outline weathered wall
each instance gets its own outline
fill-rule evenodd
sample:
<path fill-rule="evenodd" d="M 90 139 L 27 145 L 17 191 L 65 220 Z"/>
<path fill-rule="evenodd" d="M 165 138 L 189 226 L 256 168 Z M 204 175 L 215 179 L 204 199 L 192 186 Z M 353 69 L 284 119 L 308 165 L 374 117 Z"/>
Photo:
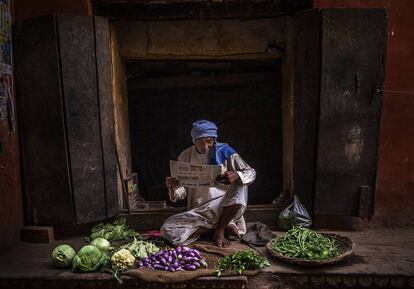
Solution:
<path fill-rule="evenodd" d="M 123 63 L 120 54 L 119 42 L 116 30 L 115 30 L 113 25 L 111 25 L 111 42 L 112 64 L 112 96 L 114 108 L 115 130 L 115 139 L 117 147 L 120 167 L 124 177 L 132 172 L 130 138 L 128 110 L 128 98 L 126 84 L 126 76 Z M 118 174 L 118 192 L 122 192 L 122 186 L 119 173 Z M 119 194 L 120 207 L 122 207 L 122 194 Z"/>
<path fill-rule="evenodd" d="M 0 239 L 0 249 L 4 248 L 15 242 L 19 237 L 19 230 L 23 224 L 23 212 L 21 188 L 20 179 L 21 181 L 20 168 L 18 134 L 17 128 L 13 131 L 7 120 L 0 120 L 0 139 L 2 147 L 0 153 L 0 226 L 1 230 Z M 11 98 L 14 103 L 14 107 L 16 107 L 16 101 L 14 93 Z M 12 19 L 14 10 L 12 5 L 11 7 Z"/>
<path fill-rule="evenodd" d="M 14 0 L 15 16 L 15 21 L 20 21 L 29 18 L 51 14 L 60 13 L 64 14 L 87 15 L 92 15 L 92 8 L 91 1 L 87 0 L 40 0 L 36 1 L 30 0 Z"/>
<path fill-rule="evenodd" d="M 19 236 L 19 231 L 23 224 L 23 213 L 21 187 L 20 180 L 19 149 L 17 132 L 9 133 L 9 127 L 7 122 L 0 122 L 0 138 L 4 139 L 2 152 L 0 155 L 0 226 L 1 230 L 0 239 L 0 249 L 8 246 L 18 240 Z"/>
<path fill-rule="evenodd" d="M 314 0 L 314 7 L 325 8 L 363 8 L 386 7 L 389 14 L 385 88 L 383 106 L 378 166 L 376 204 L 374 221 L 390 225 L 414 225 L 414 220 L 414 112 L 414 74 L 412 70 L 414 66 L 414 34 L 411 30 L 414 26 L 414 2 L 410 0 L 361 0 L 357 1 L 339 0 Z"/>
<path fill-rule="evenodd" d="M 121 56 L 125 59 L 166 59 L 183 58 L 187 59 L 230 58 L 277 57 L 280 53 L 276 47 L 284 41 L 285 33 L 284 21 L 280 18 L 270 20 L 266 19 L 256 20 L 215 20 L 183 21 L 144 22 L 140 21 L 118 22 L 114 23 L 119 36 Z"/>

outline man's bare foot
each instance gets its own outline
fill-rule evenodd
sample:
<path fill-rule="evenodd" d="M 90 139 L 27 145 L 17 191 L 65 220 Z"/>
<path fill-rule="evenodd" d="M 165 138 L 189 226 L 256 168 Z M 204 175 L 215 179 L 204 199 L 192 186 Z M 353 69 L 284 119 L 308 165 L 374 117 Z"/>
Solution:
<path fill-rule="evenodd" d="M 226 228 L 225 227 L 225 232 L 227 237 L 232 236 L 233 236 L 240 239 L 241 237 L 236 226 L 232 224 L 228 224 Z"/>
<path fill-rule="evenodd" d="M 213 239 L 216 243 L 218 247 L 228 247 L 230 245 L 230 241 L 224 237 L 224 231 L 216 229 L 213 235 Z"/>

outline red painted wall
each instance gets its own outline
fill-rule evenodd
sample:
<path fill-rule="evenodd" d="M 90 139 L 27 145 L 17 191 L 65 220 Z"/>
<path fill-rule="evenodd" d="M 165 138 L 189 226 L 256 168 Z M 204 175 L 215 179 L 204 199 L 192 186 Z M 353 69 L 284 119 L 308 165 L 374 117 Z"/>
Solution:
<path fill-rule="evenodd" d="M 19 230 L 23 224 L 23 209 L 21 188 L 20 167 L 19 153 L 18 136 L 17 130 L 11 129 L 7 120 L 5 121 L 0 121 L 0 136 L 2 144 L 2 150 L 0 154 L 0 229 L 0 250 L 18 241 L 19 239 Z M 12 96 L 15 108 L 16 106 L 16 102 L 15 95 Z M 13 18 L 13 2 L 10 7 L 11 13 Z M 9 110 L 7 114 L 11 114 Z"/>
<path fill-rule="evenodd" d="M 7 122 L 0 122 L 0 137 L 4 140 L 3 145 L 3 150 L 0 156 L 0 224 L 1 228 L 0 239 L 0 250 L 15 242 L 19 239 L 19 230 L 23 224 L 23 213 L 22 198 L 20 180 L 20 170 L 19 155 L 18 136 L 16 132 L 9 133 L 9 127 Z"/>
<path fill-rule="evenodd" d="M 60 13 L 64 14 L 87 15 L 92 15 L 92 5 L 90 0 L 24 0 L 15 0 L 14 6 L 15 12 L 15 21 L 20 21 L 24 19 L 40 16 L 51 14 L 55 14 Z"/>
<path fill-rule="evenodd" d="M 389 225 L 414 225 L 414 219 L 414 94 L 414 16 L 414 0 L 314 0 L 314 7 L 325 8 L 363 8 L 386 7 L 389 13 L 385 87 L 382 117 L 378 166 L 376 203 L 375 214 L 373 220 Z"/>

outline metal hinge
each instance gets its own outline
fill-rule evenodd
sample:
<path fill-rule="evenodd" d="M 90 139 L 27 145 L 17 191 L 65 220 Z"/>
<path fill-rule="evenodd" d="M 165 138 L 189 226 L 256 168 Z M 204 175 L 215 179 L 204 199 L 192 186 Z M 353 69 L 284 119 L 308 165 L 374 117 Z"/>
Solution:
<path fill-rule="evenodd" d="M 360 194 L 359 201 L 359 209 L 358 216 L 361 218 L 368 218 L 368 220 L 371 216 L 371 210 L 372 190 L 370 186 L 360 186 L 359 189 Z"/>

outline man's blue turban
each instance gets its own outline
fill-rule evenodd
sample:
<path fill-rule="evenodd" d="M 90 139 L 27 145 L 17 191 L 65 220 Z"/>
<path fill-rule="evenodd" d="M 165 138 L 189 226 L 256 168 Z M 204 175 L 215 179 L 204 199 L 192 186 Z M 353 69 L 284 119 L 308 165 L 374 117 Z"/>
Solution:
<path fill-rule="evenodd" d="M 217 134 L 218 129 L 216 125 L 214 123 L 207 120 L 198 120 L 194 122 L 192 126 L 191 135 L 193 142 L 195 142 L 195 140 L 199 138 L 206 137 L 217 138 L 218 136 L 218 132 Z"/>

